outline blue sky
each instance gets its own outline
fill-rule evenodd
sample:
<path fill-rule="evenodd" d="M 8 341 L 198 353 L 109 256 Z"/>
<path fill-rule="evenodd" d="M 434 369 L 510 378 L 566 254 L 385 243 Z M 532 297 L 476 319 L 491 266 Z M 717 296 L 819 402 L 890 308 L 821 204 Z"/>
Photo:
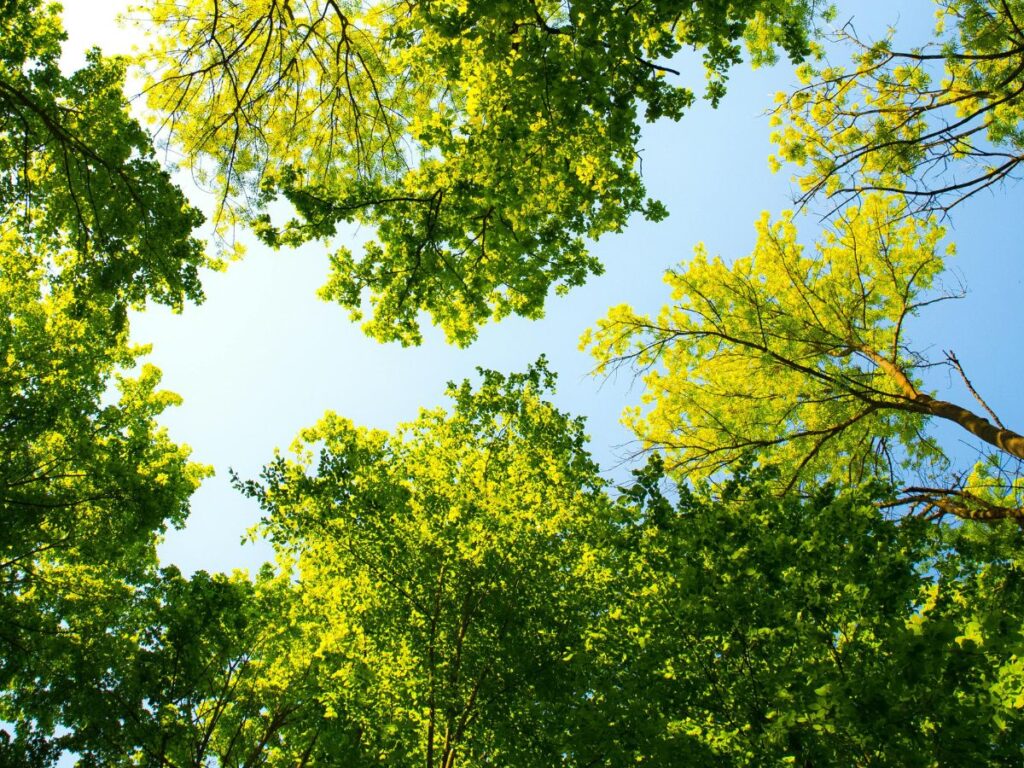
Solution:
<path fill-rule="evenodd" d="M 439 332 L 428 332 L 420 348 L 403 348 L 367 340 L 342 309 L 314 297 L 327 272 L 326 248 L 315 245 L 276 253 L 254 243 L 243 260 L 205 278 L 206 302 L 177 316 L 159 308 L 132 317 L 134 340 L 154 344 L 149 360 L 163 370 L 165 387 L 184 396 L 184 403 L 162 419 L 175 439 L 191 444 L 196 459 L 214 465 L 218 473 L 194 496 L 192 516 L 186 530 L 171 532 L 161 550 L 162 558 L 187 570 L 255 567 L 270 555 L 266 545 L 240 545 L 244 532 L 258 520 L 259 510 L 229 487 L 228 468 L 253 478 L 278 448 L 286 449 L 297 432 L 331 409 L 363 425 L 387 429 L 416 417 L 419 408 L 442 404 L 445 382 L 473 376 L 476 365 L 506 371 L 521 370 L 543 353 L 560 378 L 556 402 L 564 410 L 587 417 L 592 451 L 612 479 L 627 477 L 630 434 L 617 423 L 621 407 L 639 400 L 641 385 L 623 373 L 608 382 L 590 378 L 591 358 L 576 348 L 579 335 L 613 305 L 627 302 L 653 313 L 669 298 L 661 279 L 665 270 L 688 258 L 697 241 L 726 258 L 745 255 L 754 243 L 754 222 L 763 209 L 778 215 L 792 200 L 788 168 L 773 176 L 768 169 L 769 125 L 764 113 L 776 91 L 788 89 L 795 79 L 788 64 L 763 71 L 739 68 L 730 76 L 729 93 L 717 111 L 700 102 L 678 123 L 658 123 L 645 129 L 641 150 L 650 195 L 667 203 L 671 216 L 657 225 L 636 218 L 622 235 L 606 237 L 593 247 L 606 266 L 605 274 L 565 297 L 551 297 L 545 319 L 532 322 L 514 318 L 484 328 L 476 342 L 463 351 L 446 345 Z M 1018 397 L 1024 369 L 1019 338 L 1022 285 L 1022 187 L 1011 185 L 977 197 L 955 213 L 953 237 L 960 251 L 952 266 L 971 292 L 966 300 L 940 305 L 914 323 L 910 337 L 934 357 L 954 348 L 977 386 L 1009 425 L 1021 424 Z M 135 33 L 115 30 L 113 4 L 88 0 L 68 0 L 66 16 L 73 51 L 98 42 L 108 53 L 127 49 Z M 858 32 L 870 37 L 889 23 L 897 23 L 902 34 L 930 27 L 934 6 L 927 0 L 855 4 Z M 971 406 L 963 389 L 943 371 L 927 381 L 940 395 Z M 811 240 L 819 222 L 805 215 L 801 222 L 804 238 Z M 943 430 L 945 444 L 960 444 L 955 430 Z M 342 238 L 350 246 L 366 234 L 352 230 Z M 183 179 L 201 208 L 208 203 Z"/>

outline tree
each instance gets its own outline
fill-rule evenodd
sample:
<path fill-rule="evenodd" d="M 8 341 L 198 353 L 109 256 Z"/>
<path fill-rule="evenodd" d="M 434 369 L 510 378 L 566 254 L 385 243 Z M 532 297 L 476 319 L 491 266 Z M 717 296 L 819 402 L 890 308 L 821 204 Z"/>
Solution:
<path fill-rule="evenodd" d="M 94 50 L 85 68 L 67 78 L 58 67 L 62 32 L 56 6 L 22 2 L 5 4 L 0 52 L 0 168 L 0 211 L 6 226 L 0 238 L 0 415 L 0 484 L 5 524 L 0 540 L 0 569 L 6 575 L 22 571 L 36 554 L 56 548 L 90 550 L 86 560 L 99 564 L 120 542 L 126 553 L 169 521 L 181 523 L 188 495 L 205 470 L 186 462 L 187 450 L 171 444 L 153 418 L 177 398 L 156 390 L 160 373 L 147 367 L 137 379 L 120 378 L 121 403 L 108 405 L 101 403 L 117 372 L 133 367 L 142 350 L 127 346 L 126 311 L 152 300 L 180 308 L 185 300 L 201 300 L 197 274 L 206 257 L 191 231 L 203 220 L 154 161 L 149 137 L 129 115 L 122 91 L 124 61 L 104 59 Z"/>
<path fill-rule="evenodd" d="M 919 470 L 929 478 L 948 464 L 939 446 L 923 431 L 928 419 L 947 419 L 986 443 L 985 455 L 971 473 L 954 474 L 939 488 L 932 482 L 909 483 L 901 502 L 919 505 L 928 513 L 987 519 L 1024 517 L 1016 462 L 1024 457 L 1024 438 L 1002 425 L 964 376 L 965 384 L 987 413 L 983 415 L 923 392 L 916 373 L 929 363 L 905 339 L 906 321 L 927 306 L 949 297 L 934 286 L 944 267 L 938 244 L 944 233 L 933 219 L 903 217 L 900 200 L 873 194 L 839 218 L 808 256 L 798 241 L 791 213 L 772 224 L 765 215 L 758 224 L 758 241 L 753 254 L 728 266 L 720 259 L 709 260 L 700 247 L 691 263 L 666 275 L 675 303 L 664 308 L 655 322 L 625 306 L 614 308 L 582 342 L 593 347 L 600 372 L 627 363 L 644 372 L 646 409 L 629 409 L 626 419 L 646 446 L 664 449 L 675 472 L 693 479 L 709 478 L 752 453 L 764 464 L 779 467 L 778 488 L 784 492 L 830 481 L 848 487 L 879 476 L 899 481 Z M 945 361 L 963 374 L 954 354 Z"/>
<path fill-rule="evenodd" d="M 359 736 L 344 718 L 326 719 L 318 695 L 330 673 L 322 671 L 314 645 L 306 643 L 294 618 L 295 589 L 288 579 L 267 566 L 252 581 L 246 573 L 228 575 L 199 572 L 186 580 L 176 569 L 152 570 L 133 588 L 107 579 L 92 603 L 87 621 L 78 622 L 75 630 L 36 646 L 37 658 L 7 697 L 4 718 L 46 726 L 45 741 L 54 758 L 62 752 L 75 755 L 79 765 L 130 766 L 147 765 L 188 768 L 211 765 L 244 767 L 351 763 Z M 0 745 L 5 764 L 23 764 L 27 755 L 16 744 Z"/>
<path fill-rule="evenodd" d="M 133 583 L 103 577 L 83 608 L 81 594 L 64 590 L 50 615 L 72 621 L 8 665 L 16 673 L 1 702 L 3 719 L 23 725 L 0 751 L 13 764 L 51 765 L 63 749 L 77 755 L 78 765 L 273 766 L 624 765 L 851 765 L 1015 764 L 1024 744 L 1020 528 L 932 524 L 914 516 L 890 521 L 877 506 L 878 486 L 777 497 L 771 469 L 739 472 L 714 490 L 704 486 L 667 488 L 658 454 L 614 500 L 585 450 L 581 424 L 543 401 L 551 380 L 540 364 L 519 375 L 482 374 L 482 385 L 451 387 L 452 409 L 427 411 L 392 434 L 360 429 L 332 414 L 299 436 L 292 457 L 278 456 L 256 481 L 238 482 L 268 513 L 262 527 L 277 547 L 278 567 L 265 566 L 256 578 L 149 570 Z"/>
<path fill-rule="evenodd" d="M 264 469 L 262 481 L 242 484 L 267 512 L 264 530 L 280 551 L 293 558 L 307 634 L 325 668 L 323 701 L 329 719 L 346 715 L 359 727 L 361 760 L 370 765 L 419 765 L 431 768 L 484 764 L 549 765 L 563 762 L 566 731 L 583 699 L 573 654 L 580 649 L 599 586 L 613 577 L 600 567 L 595 534 L 608 525 L 608 505 L 596 467 L 586 453 L 581 420 L 568 418 L 542 399 L 552 380 L 542 364 L 508 378 L 486 370 L 478 390 L 465 383 L 449 388 L 453 409 L 427 411 L 392 435 L 358 428 L 333 414 L 299 436 L 293 458 L 279 457 Z"/>
<path fill-rule="evenodd" d="M 1023 667 L 1018 652 L 1024 616 L 1020 590 L 1020 530 L 1015 526 L 991 527 L 969 521 L 951 528 L 914 518 L 887 520 L 875 503 L 880 488 L 821 490 L 807 498 L 775 495 L 770 472 L 741 471 L 725 480 L 716 494 L 680 487 L 676 503 L 662 495 L 658 460 L 644 470 L 619 507 L 622 516 L 612 553 L 617 587 L 588 635 L 588 660 L 593 688 L 593 720 L 606 727 L 584 732 L 589 742 L 609 749 L 600 765 L 707 766 L 732 765 L 880 766 L 1013 765 L 1020 761 L 1024 740 L 1021 689 Z"/>
<path fill-rule="evenodd" d="M 157 390 L 159 371 L 146 366 L 135 379 L 117 373 L 133 367 L 143 349 L 128 346 L 126 310 L 151 299 L 180 307 L 185 299 L 201 299 L 196 274 L 204 256 L 191 232 L 201 219 L 153 162 L 148 137 L 130 117 L 120 89 L 123 64 L 93 54 L 85 69 L 66 79 L 56 66 L 62 34 L 54 7 L 19 3 L 3 15 L 0 84 L 0 160 L 4 165 L 0 201 L 6 226 L 0 237 L 0 451 L 0 502 L 5 523 L 0 538 L 0 572 L 6 600 L 18 594 L 38 562 L 55 560 L 104 567 L 136 557 L 166 525 L 182 523 L 190 494 L 207 470 L 187 461 L 188 449 L 171 443 L 154 418 L 178 398 Z M 107 392 L 116 381 L 121 400 L 110 403 Z"/>
<path fill-rule="evenodd" d="M 420 340 L 419 311 L 427 311 L 452 342 L 469 344 L 481 323 L 508 315 L 541 316 L 548 291 L 565 292 L 602 268 L 583 242 L 622 228 L 633 212 L 660 220 L 665 208 L 645 198 L 636 147 L 640 107 L 648 120 L 679 117 L 695 96 L 689 89 L 670 83 L 669 59 L 686 47 L 700 48 L 709 77 L 707 95 L 715 104 L 722 95 L 727 70 L 741 59 L 740 41 L 745 39 L 756 63 L 771 60 L 779 47 L 796 61 L 806 55 L 814 1 L 753 0 L 697 3 L 653 0 L 605 5 L 597 14 L 589 4 L 525 1 L 338 4 L 332 1 L 244 3 L 237 0 L 195 0 L 189 3 L 152 2 L 135 9 L 159 35 L 141 60 L 152 70 L 147 83 L 148 101 L 186 165 L 218 191 L 222 225 L 244 220 L 270 245 L 290 245 L 331 236 L 342 221 L 372 225 L 376 235 L 359 258 L 344 246 L 331 255 L 332 273 L 321 293 L 361 318 L 367 293 L 373 316 L 364 327 L 372 337 L 415 345 Z M 293 204 L 295 219 L 275 223 L 272 204 L 283 197 Z"/>
<path fill-rule="evenodd" d="M 206 470 L 187 461 L 188 449 L 171 443 L 154 418 L 178 398 L 157 390 L 159 371 L 146 366 L 135 379 L 117 373 L 133 367 L 143 349 L 128 346 L 126 310 L 150 299 L 179 307 L 185 299 L 201 299 L 196 274 L 204 256 L 191 231 L 202 219 L 154 162 L 147 136 L 129 115 L 120 89 L 124 63 L 106 61 L 94 53 L 85 69 L 66 79 L 56 65 L 62 33 L 54 7 L 19 3 L 3 16 L 0 83 L 0 162 L 4 162 L 0 200 L 6 225 L 0 237 L 0 407 L 0 499 L 5 523 L 0 538 L 0 575 L 11 596 L 40 559 L 63 558 L 99 566 L 136 556 L 166 524 L 183 522 L 188 497 Z M 107 391 L 116 381 L 121 401 L 111 403 Z"/>
<path fill-rule="evenodd" d="M 799 180 L 801 206 L 820 193 L 834 201 L 833 211 L 843 209 L 853 198 L 870 191 L 898 192 L 911 210 L 947 211 L 980 191 L 1013 177 L 1024 155 L 1024 4 L 1019 0 L 938 0 L 936 38 L 921 47 L 900 51 L 893 46 L 894 28 L 877 42 L 863 42 L 848 24 L 837 36 L 854 51 L 852 68 L 806 64 L 799 70 L 803 86 L 790 95 L 780 94 L 775 120 L 785 126 L 775 134 L 779 159 L 794 162 L 804 170 Z"/>
<path fill-rule="evenodd" d="M 53 754 L 48 721 L 18 718 L 14 701 L 23 687 L 47 676 L 46 668 L 69 639 L 97 629 L 103 603 L 139 582 L 154 563 L 156 538 L 170 526 L 184 523 L 190 495 L 209 470 L 188 460 L 189 448 L 172 442 L 156 418 L 179 398 L 158 389 L 160 372 L 148 365 L 129 376 L 145 349 L 128 343 L 127 310 L 153 300 L 179 309 L 186 300 L 201 300 L 197 271 L 206 258 L 192 231 L 202 220 L 155 162 L 149 137 L 130 116 L 121 89 L 125 63 L 92 53 L 85 68 L 67 77 L 57 67 L 63 35 L 55 6 L 11 1 L 0 6 L 0 237 L 0 553 L 0 720 L 14 725 L 11 763 L 46 762 Z"/>

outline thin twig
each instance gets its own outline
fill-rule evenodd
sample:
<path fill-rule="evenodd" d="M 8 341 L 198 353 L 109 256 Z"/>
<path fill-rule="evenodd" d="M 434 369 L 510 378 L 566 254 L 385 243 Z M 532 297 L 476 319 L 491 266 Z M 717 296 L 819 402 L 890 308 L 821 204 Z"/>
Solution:
<path fill-rule="evenodd" d="M 959 373 L 965 385 L 971 394 L 992 418 L 994 422 L 1002 429 L 1007 429 L 997 415 L 975 389 L 963 369 L 960 362 L 953 351 L 945 351 L 946 359 Z"/>

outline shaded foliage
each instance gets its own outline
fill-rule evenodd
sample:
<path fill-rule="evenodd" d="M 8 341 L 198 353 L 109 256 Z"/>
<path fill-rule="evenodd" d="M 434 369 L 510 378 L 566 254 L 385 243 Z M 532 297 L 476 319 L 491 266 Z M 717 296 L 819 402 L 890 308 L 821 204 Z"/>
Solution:
<path fill-rule="evenodd" d="M 593 704 L 610 740 L 602 764 L 617 765 L 635 761 L 658 765 L 1015 765 L 1023 748 L 1020 645 L 1022 625 L 1020 531 L 969 523 L 954 529 L 916 519 L 886 520 L 872 502 L 881 488 L 838 494 L 823 490 L 808 500 L 774 495 L 771 474 L 742 472 L 728 479 L 714 497 L 680 488 L 680 501 L 673 506 L 648 482 L 645 504 L 628 501 L 631 522 L 620 529 L 616 548 L 617 588 L 587 639 L 594 665 Z"/>

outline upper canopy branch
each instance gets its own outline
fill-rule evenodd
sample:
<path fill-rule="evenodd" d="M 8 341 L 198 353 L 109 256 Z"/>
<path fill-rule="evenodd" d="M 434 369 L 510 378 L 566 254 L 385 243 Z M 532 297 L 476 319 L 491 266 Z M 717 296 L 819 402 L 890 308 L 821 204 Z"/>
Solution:
<path fill-rule="evenodd" d="M 666 451 L 666 464 L 692 478 L 712 476 L 751 455 L 779 470 L 780 493 L 826 480 L 851 484 L 876 474 L 897 483 L 908 472 L 941 473 L 949 460 L 924 430 L 928 417 L 949 421 L 985 443 L 990 455 L 1024 460 L 1024 437 L 964 407 L 924 392 L 918 375 L 929 364 L 902 341 L 907 318 L 921 309 L 952 296 L 931 290 L 943 266 L 937 247 L 944 233 L 934 220 L 903 216 L 900 200 L 873 195 L 839 217 L 817 245 L 814 256 L 804 255 L 789 214 L 776 224 L 763 217 L 753 255 L 727 264 L 699 253 L 690 263 L 668 275 L 676 300 L 653 321 L 624 307 L 614 309 L 585 340 L 599 359 L 599 371 L 628 364 L 644 374 L 646 409 L 627 412 L 627 419 L 646 447 Z M 942 507 L 979 520 L 1013 516 L 1019 506 L 1013 479 L 993 481 L 983 461 L 958 499 Z M 968 506 L 969 495 L 980 500 Z"/>
<path fill-rule="evenodd" d="M 799 204 L 808 206 L 819 194 L 840 201 L 825 214 L 830 216 L 856 198 L 872 192 L 889 192 L 903 196 L 909 211 L 949 211 L 978 192 L 1014 175 L 1024 158 L 1024 41 L 1018 19 L 1024 16 L 1022 0 L 1004 0 L 993 10 L 988 0 L 949 0 L 939 13 L 950 28 L 945 38 L 908 51 L 893 51 L 888 38 L 871 44 L 859 39 L 848 24 L 837 36 L 854 47 L 854 67 L 848 72 L 839 67 L 804 68 L 805 85 L 788 96 L 781 95 L 775 118 L 787 127 L 775 134 L 780 160 L 790 160 L 801 166 Z"/>

